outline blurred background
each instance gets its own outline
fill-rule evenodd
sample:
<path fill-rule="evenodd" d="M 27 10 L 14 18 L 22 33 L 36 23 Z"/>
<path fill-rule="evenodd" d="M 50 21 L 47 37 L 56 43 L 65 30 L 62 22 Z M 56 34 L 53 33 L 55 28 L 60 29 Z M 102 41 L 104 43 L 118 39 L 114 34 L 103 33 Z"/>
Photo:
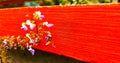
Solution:
<path fill-rule="evenodd" d="M 120 0 L 0 0 L 0 8 L 5 8 L 18 7 L 31 6 L 46 6 L 59 5 L 74 5 L 87 4 L 93 4 L 106 3 L 118 3 Z"/>
<path fill-rule="evenodd" d="M 51 53 L 38 50 L 36 50 L 36 53 L 33 57 L 33 54 L 32 56 L 30 52 L 26 50 L 22 50 L 18 49 L 16 50 L 12 49 L 7 52 L 9 52 L 8 56 L 10 57 L 7 59 L 9 63 L 89 63 L 84 61 L 79 61 L 71 58 L 60 55 L 54 54 Z"/>

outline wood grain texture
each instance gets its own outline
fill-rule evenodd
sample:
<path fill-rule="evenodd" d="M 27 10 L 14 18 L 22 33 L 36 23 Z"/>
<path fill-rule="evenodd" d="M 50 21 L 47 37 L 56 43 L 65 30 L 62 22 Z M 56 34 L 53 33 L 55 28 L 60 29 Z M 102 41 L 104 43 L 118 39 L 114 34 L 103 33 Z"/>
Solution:
<path fill-rule="evenodd" d="M 106 63 L 119 63 L 120 55 L 120 13 L 120 5 L 118 4 L 112 4 L 108 5 L 90 5 L 72 6 L 62 6 L 44 7 L 37 7 L 39 8 L 33 7 L 14 8 L 12 9 L 1 9 L 0 12 L 0 34 L 1 36 L 6 35 L 23 35 L 27 32 L 20 30 L 21 22 L 25 21 L 27 19 L 31 19 L 32 17 L 32 13 L 39 10 L 45 15 L 45 19 L 44 20 L 54 24 L 54 27 L 50 29 L 51 32 L 53 36 L 53 42 L 54 42 L 56 47 L 54 47 L 51 45 L 47 47 L 44 45 L 44 41 L 39 44 L 40 45 L 35 47 L 35 48 L 41 50 L 51 52 L 57 54 L 66 56 L 74 58 L 78 60 L 89 61 L 87 62 Z M 25 17 L 26 13 L 27 14 L 31 15 L 29 17 Z"/>

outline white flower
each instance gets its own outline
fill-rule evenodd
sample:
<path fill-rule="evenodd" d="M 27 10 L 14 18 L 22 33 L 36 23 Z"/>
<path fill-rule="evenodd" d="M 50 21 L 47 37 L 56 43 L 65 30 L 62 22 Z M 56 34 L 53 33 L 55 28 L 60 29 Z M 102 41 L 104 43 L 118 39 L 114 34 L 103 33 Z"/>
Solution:
<path fill-rule="evenodd" d="M 27 38 L 31 39 L 30 34 L 27 33 L 26 36 Z"/>
<path fill-rule="evenodd" d="M 40 11 L 36 11 L 35 14 L 32 15 L 35 15 L 36 14 L 40 17 L 41 16 L 41 12 Z"/>
<path fill-rule="evenodd" d="M 49 28 L 53 26 L 54 26 L 54 24 L 50 24 L 46 21 L 47 22 L 43 22 L 43 27 L 44 25 L 47 26 Z"/>
<path fill-rule="evenodd" d="M 26 20 L 26 24 L 29 25 L 31 25 L 31 21 L 30 20 Z"/>
<path fill-rule="evenodd" d="M 27 25 L 26 27 L 26 23 L 22 23 L 22 25 L 21 29 L 24 30 L 28 30 Z"/>
<path fill-rule="evenodd" d="M 47 20 L 46 22 L 43 22 L 43 25 L 47 25 L 48 24 Z"/>
<path fill-rule="evenodd" d="M 36 26 L 36 24 L 30 24 L 30 29 L 33 30 Z"/>

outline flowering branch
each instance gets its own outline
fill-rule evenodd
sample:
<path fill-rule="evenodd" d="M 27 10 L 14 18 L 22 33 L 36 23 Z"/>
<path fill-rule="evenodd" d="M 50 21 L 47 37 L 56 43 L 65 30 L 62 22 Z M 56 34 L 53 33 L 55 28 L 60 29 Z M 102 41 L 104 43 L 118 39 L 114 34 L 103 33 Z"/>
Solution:
<path fill-rule="evenodd" d="M 37 11 L 33 13 L 33 19 L 31 20 L 26 20 L 26 22 L 21 23 L 21 29 L 25 31 L 29 30 L 28 29 L 32 30 L 28 33 L 26 33 L 26 35 L 24 37 L 20 36 L 21 35 L 15 37 L 14 35 L 12 36 L 4 36 L 0 37 L 0 49 L 3 49 L 1 50 L 0 51 L 2 51 L 5 53 L 1 53 L 0 56 L 0 57 L 4 58 L 2 59 L 3 61 L 3 63 L 7 63 L 6 62 L 5 58 L 8 56 L 5 55 L 7 51 L 6 50 L 14 48 L 15 50 L 19 47 L 22 49 L 20 50 L 24 50 L 26 48 L 29 52 L 30 50 L 30 52 L 33 56 L 35 54 L 35 50 L 34 50 L 33 46 L 37 46 L 44 36 L 44 35 L 48 35 L 45 37 L 46 45 L 45 43 L 46 46 L 50 45 L 50 44 L 52 40 L 52 36 L 50 31 L 46 31 L 42 28 L 45 26 L 49 28 L 55 25 L 53 24 L 49 24 L 47 21 L 43 22 L 42 21 L 43 17 L 44 19 L 44 14 L 43 16 L 40 11 Z M 34 30 L 36 27 L 36 32 L 34 32 Z M 39 21 L 37 24 L 36 20 Z"/>

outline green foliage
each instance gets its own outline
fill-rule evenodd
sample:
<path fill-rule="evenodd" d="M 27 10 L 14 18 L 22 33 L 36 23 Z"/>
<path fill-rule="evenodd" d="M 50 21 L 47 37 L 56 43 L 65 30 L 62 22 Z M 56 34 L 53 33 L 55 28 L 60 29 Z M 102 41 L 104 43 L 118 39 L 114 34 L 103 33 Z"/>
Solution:
<path fill-rule="evenodd" d="M 66 0 L 59 0 L 59 4 L 61 5 L 65 5 L 66 4 Z"/>
<path fill-rule="evenodd" d="M 111 3 L 111 1 L 113 1 L 113 2 L 117 2 L 118 0 L 68 0 L 68 3 L 69 5 L 77 5 L 77 4 L 95 4 L 95 3 Z M 36 6 L 36 4 L 40 4 L 40 5 L 65 5 L 67 1 L 67 0 L 41 0 L 42 1 L 42 4 L 40 4 L 40 1 L 39 0 L 33 0 L 33 1 L 31 1 L 32 3 L 30 3 L 31 4 L 31 6 Z M 21 3 L 15 3 L 15 4 L 6 4 L 6 5 L 0 5 L 0 8 L 6 8 L 6 7 L 9 8 L 9 7 L 21 7 L 21 6 L 25 6 L 24 2 Z M 37 5 L 38 7 L 39 5 Z M 30 1 L 29 1 L 30 2 Z"/>
<path fill-rule="evenodd" d="M 23 3 L 17 3 L 15 4 L 8 4 L 0 5 L 0 8 L 8 8 L 15 7 L 19 7 L 23 6 Z"/>
<path fill-rule="evenodd" d="M 110 3 L 112 1 L 110 0 L 99 0 L 101 4 L 102 3 Z"/>
<path fill-rule="evenodd" d="M 54 5 L 55 4 L 54 1 L 50 0 L 43 0 L 43 5 Z"/>
<path fill-rule="evenodd" d="M 87 4 L 92 3 L 92 0 L 83 0 L 79 3 L 82 4 Z"/>

